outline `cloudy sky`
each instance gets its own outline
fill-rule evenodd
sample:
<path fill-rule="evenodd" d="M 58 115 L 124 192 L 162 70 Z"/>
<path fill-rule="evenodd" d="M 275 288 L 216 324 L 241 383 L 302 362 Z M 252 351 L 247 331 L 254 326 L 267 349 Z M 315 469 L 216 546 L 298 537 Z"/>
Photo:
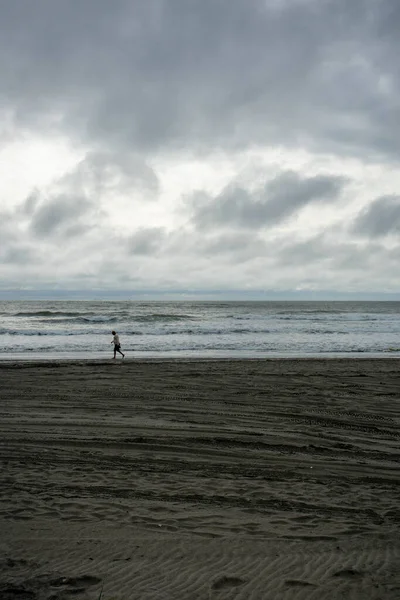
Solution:
<path fill-rule="evenodd" d="M 0 290 L 15 290 L 208 291 L 278 292 L 285 290 L 311 292 L 400 293 L 400 0 L 97 0 L 0 0 Z"/>

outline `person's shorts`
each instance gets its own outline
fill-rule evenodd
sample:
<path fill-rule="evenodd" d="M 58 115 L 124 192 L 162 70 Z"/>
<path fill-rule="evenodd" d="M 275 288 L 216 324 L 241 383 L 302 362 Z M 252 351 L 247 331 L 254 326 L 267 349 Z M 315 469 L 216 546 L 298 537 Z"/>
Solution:
<path fill-rule="evenodd" d="M 117 350 L 115 351 L 120 350 L 121 346 L 121 344 L 114 344 L 114 349 Z"/>

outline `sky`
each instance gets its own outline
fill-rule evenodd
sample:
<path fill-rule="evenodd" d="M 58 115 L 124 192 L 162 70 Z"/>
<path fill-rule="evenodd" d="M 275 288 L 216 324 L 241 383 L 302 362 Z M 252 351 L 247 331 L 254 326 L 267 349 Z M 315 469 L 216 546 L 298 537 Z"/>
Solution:
<path fill-rule="evenodd" d="M 0 295 L 20 297 L 40 290 L 68 296 L 78 289 L 88 294 L 109 293 L 207 294 L 213 290 L 226 298 L 235 293 L 267 297 L 282 294 L 349 294 L 362 297 L 400 297 L 400 2 L 396 0 L 113 0 L 12 0 L 0 0 Z"/>

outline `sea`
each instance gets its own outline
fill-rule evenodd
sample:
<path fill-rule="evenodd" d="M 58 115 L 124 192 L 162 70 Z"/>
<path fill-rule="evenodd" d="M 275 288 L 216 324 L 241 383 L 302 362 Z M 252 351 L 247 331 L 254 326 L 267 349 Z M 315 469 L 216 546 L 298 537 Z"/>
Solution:
<path fill-rule="evenodd" d="M 58 301 L 0 301 L 0 360 L 61 359 L 97 359 L 111 358 L 113 350 L 111 330 L 115 330 L 119 334 L 123 351 L 127 358 L 248 358 L 275 357 L 400 357 L 400 301 L 253 301 L 228 302 L 218 301 Z"/>

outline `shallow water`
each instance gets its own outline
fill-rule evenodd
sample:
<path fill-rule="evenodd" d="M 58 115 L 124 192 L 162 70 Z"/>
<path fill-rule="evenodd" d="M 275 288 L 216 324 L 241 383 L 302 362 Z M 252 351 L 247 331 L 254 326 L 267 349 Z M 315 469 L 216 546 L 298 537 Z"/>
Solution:
<path fill-rule="evenodd" d="M 1 301 L 0 306 L 0 330 L 1 336 L 0 359 L 19 358 L 104 358 L 112 354 L 111 329 L 118 330 L 123 349 L 129 356 L 170 358 L 201 357 L 238 358 L 272 356 L 280 357 L 313 356 L 400 356 L 400 302 L 211 302 L 59 301 Z"/>

